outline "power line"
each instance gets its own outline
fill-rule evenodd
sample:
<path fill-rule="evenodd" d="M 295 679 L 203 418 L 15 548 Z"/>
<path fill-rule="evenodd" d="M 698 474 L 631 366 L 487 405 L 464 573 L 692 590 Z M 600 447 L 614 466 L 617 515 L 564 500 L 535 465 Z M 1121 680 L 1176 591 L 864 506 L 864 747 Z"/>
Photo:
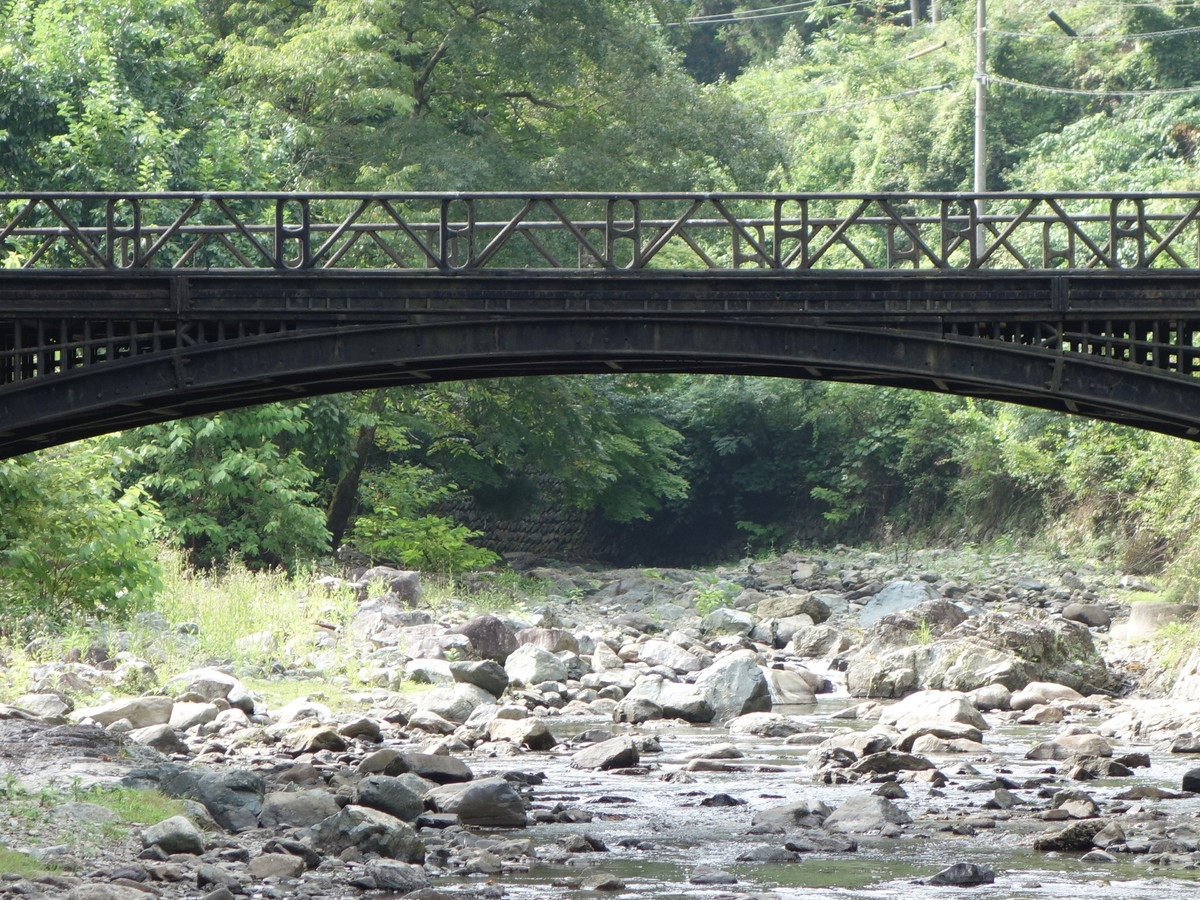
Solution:
<path fill-rule="evenodd" d="M 860 107 L 876 103 L 890 101 L 924 93 L 952 88 L 963 82 L 947 82 L 943 83 L 916 88 L 885 96 L 871 98 L 793 112 L 780 114 L 772 118 L 793 118 Z"/>
<path fill-rule="evenodd" d="M 745 14 L 754 14 L 805 7 L 813 5 L 813 0 L 799 0 L 799 2 L 786 3 L 775 6 L 762 7 L 744 11 Z M 694 16 L 690 16 L 684 21 L 688 23 L 699 23 L 707 20 L 720 19 L 743 14 L 736 12 L 718 13 Z"/>
<path fill-rule="evenodd" d="M 1172 30 L 1134 34 L 1112 35 L 1083 35 L 1077 34 L 1071 35 L 1061 32 L 1026 32 L 989 29 L 989 34 L 1011 37 L 1019 37 L 1040 39 L 1067 40 L 1086 42 L 1115 41 L 1145 40 L 1189 34 L 1200 32 L 1200 26 L 1191 26 Z"/>
<path fill-rule="evenodd" d="M 731 24 L 766 19 L 785 17 L 795 15 L 817 6 L 817 0 L 803 0 L 803 2 L 788 4 L 783 7 L 767 7 L 763 10 L 778 9 L 784 10 L 777 12 L 764 12 L 760 10 L 748 10 L 744 13 L 714 14 L 712 16 L 688 18 L 680 22 L 663 23 L 662 27 L 676 27 Z M 852 6 L 858 0 L 842 0 L 842 2 L 827 4 L 825 8 Z"/>
<path fill-rule="evenodd" d="M 1035 84 L 995 75 L 990 75 L 989 81 L 1025 89 L 1049 93 L 1088 96 L 1111 97 L 1148 97 L 1200 93 L 1200 86 L 1168 89 L 1138 90 L 1092 90 L 1067 88 Z"/>

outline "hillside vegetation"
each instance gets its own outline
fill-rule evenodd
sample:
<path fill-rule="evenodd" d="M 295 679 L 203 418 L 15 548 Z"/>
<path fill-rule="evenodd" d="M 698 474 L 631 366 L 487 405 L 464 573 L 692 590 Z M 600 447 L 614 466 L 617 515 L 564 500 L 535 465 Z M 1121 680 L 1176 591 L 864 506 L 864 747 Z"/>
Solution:
<path fill-rule="evenodd" d="M 1192 443 L 1020 407 L 852 385 L 708 377 L 612 375 L 436 385 L 312 399 L 154 426 L 0 462 L 0 583 L 10 632 L 41 616 L 124 615 L 154 602 L 164 544 L 182 551 L 193 566 L 298 567 L 347 542 L 372 558 L 440 572 L 488 565 L 495 557 L 452 513 L 466 496 L 475 509 L 513 519 L 563 505 L 606 523 L 613 561 L 641 564 L 701 563 L 803 543 L 1031 540 L 1056 551 L 1102 555 L 1192 597 L 1200 572 L 1200 454 Z M 762 190 L 779 191 L 970 190 L 972 175 L 975 2 L 939 0 L 914 22 L 909 4 L 708 0 L 254 0 L 0 0 L 0 190 Z M 989 188 L 1026 190 L 1197 190 L 1200 90 L 1200 9 L 1195 3 L 1063 0 L 1054 6 L 1073 37 L 1032 0 L 993 0 L 989 5 Z M 0 266 L 22 263 L 0 243 Z"/>

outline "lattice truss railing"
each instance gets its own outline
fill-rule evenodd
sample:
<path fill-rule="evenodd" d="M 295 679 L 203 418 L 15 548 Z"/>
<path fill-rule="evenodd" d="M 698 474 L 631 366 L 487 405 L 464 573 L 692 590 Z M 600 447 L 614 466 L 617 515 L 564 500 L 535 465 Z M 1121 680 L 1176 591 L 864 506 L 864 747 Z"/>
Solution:
<path fill-rule="evenodd" d="M 789 270 L 998 269 L 1002 270 L 1200 268 L 1200 195 L 1035 194 L 1009 195 L 500 194 L 0 194 L 0 266 L 29 269 L 215 268 L 222 269 L 532 269 Z"/>
<path fill-rule="evenodd" d="M 131 270 L 344 271 L 405 270 L 434 273 L 486 270 L 762 272 L 1033 271 L 1200 270 L 1200 194 L 808 195 L 726 194 L 254 194 L 240 193 L 72 194 L 0 194 L 0 268 L 19 274 L 71 271 L 118 273 Z M 289 329 L 289 322 L 113 320 L 90 318 L 82 308 L 75 317 L 0 318 L 0 383 L 10 383 L 67 369 L 194 344 L 217 342 Z M 1049 312 L 1045 321 L 953 324 L 946 338 L 996 340 L 1105 358 L 1191 376 L 1200 369 L 1200 321 L 1139 314 L 1131 318 L 1065 321 Z"/>

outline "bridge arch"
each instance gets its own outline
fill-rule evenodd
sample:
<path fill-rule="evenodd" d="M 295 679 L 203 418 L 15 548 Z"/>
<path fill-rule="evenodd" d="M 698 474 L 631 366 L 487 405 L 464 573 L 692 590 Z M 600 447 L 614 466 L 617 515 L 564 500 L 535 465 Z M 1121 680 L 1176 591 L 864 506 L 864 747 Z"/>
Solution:
<path fill-rule="evenodd" d="M 1200 434 L 1200 381 L 1113 364 L 1103 357 L 1067 356 L 1017 344 L 983 339 L 948 341 L 942 337 L 889 329 L 696 317 L 641 317 L 635 320 L 580 315 L 555 319 L 515 317 L 461 321 L 306 329 L 147 354 L 21 382 L 3 389 L 0 454 L 9 456 L 76 439 L 170 419 L 259 403 L 368 388 L 476 378 L 552 374 L 672 372 L 770 376 L 843 381 L 910 388 L 999 400 L 1079 414 L 1191 438 Z"/>

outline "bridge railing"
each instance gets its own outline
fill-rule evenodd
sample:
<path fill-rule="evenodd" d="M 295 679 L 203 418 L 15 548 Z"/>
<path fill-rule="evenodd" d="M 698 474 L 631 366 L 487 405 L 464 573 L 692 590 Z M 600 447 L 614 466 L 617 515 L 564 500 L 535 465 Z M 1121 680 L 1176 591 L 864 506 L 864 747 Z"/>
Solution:
<path fill-rule="evenodd" d="M 0 193 L 0 269 L 114 271 L 135 269 L 342 270 L 404 269 L 448 273 L 473 270 L 638 270 L 763 272 L 873 270 L 1200 269 L 1200 194 L 605 194 L 595 193 L 313 194 L 291 193 Z"/>

